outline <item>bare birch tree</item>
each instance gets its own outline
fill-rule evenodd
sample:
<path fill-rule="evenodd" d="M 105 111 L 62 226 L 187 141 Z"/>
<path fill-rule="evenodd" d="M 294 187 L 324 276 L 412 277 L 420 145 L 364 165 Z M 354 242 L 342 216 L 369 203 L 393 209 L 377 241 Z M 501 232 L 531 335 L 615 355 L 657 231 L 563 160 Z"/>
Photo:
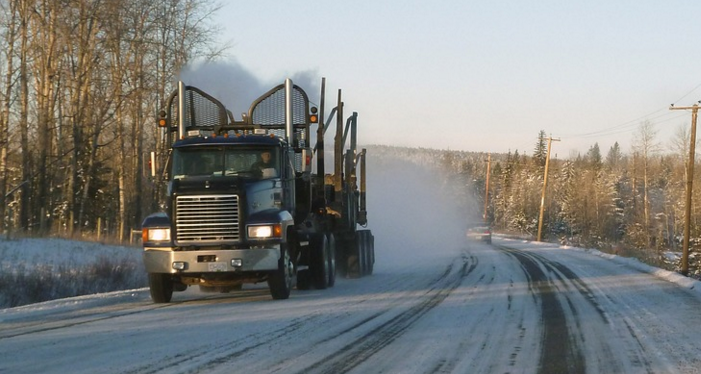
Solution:
<path fill-rule="evenodd" d="M 650 227 L 650 218 L 649 180 L 650 164 L 652 158 L 660 149 L 660 145 L 655 140 L 657 132 L 651 122 L 646 121 L 641 123 L 637 131 L 634 135 L 634 140 L 633 147 L 634 151 L 640 155 L 642 163 L 643 181 L 643 218 L 644 230 L 647 234 L 647 245 L 649 245 L 650 239 L 649 231 Z"/>

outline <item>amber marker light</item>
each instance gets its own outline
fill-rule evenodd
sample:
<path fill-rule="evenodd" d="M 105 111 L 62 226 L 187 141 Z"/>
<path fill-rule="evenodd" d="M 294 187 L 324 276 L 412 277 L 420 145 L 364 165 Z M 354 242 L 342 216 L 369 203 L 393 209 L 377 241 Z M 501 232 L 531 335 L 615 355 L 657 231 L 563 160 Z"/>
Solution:
<path fill-rule="evenodd" d="M 162 110 L 162 111 L 159 112 L 158 125 L 158 127 L 164 128 L 162 127 L 167 127 L 166 112 Z"/>
<path fill-rule="evenodd" d="M 282 237 L 282 228 L 281 224 L 277 224 L 273 226 L 273 231 L 274 237 Z"/>

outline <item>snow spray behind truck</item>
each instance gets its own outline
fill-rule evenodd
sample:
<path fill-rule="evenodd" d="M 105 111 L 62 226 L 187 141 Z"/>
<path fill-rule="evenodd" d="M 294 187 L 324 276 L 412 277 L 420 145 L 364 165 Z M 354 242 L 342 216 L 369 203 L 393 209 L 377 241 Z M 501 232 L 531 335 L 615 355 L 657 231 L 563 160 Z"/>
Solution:
<path fill-rule="evenodd" d="M 257 99 L 239 121 L 215 98 L 196 88 L 180 83 L 177 90 L 171 94 L 159 116 L 159 126 L 164 129 L 168 155 L 162 175 L 167 182 L 166 211 L 150 215 L 142 222 L 143 254 L 152 300 L 157 303 L 169 303 L 173 293 L 197 284 L 203 291 L 226 292 L 238 289 L 245 283 L 267 282 L 273 299 L 287 299 L 292 289 L 326 288 L 334 285 L 337 272 L 352 278 L 372 274 L 374 263 L 374 238 L 370 230 L 359 228 L 367 226 L 366 193 L 366 149 L 357 150 L 357 116 L 355 112 L 343 124 L 343 104 L 339 89 L 337 106 L 331 109 L 328 122 L 324 124 L 325 81 L 322 77 L 320 108 L 311 107 L 307 94 L 289 79 Z M 334 173 L 326 175 L 324 163 L 324 134 L 335 116 L 336 122 L 333 156 Z M 315 148 L 310 147 L 310 127 L 318 123 Z M 312 172 L 314 156 L 316 160 L 316 172 Z M 151 170 L 155 176 L 155 162 Z"/>

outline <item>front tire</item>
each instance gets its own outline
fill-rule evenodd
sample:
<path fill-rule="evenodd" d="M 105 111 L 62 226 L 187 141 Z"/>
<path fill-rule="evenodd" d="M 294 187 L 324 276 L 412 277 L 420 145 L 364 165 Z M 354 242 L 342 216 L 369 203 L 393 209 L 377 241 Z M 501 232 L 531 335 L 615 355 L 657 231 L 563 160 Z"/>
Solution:
<path fill-rule="evenodd" d="M 171 279 L 169 274 L 157 273 L 149 273 L 148 277 L 150 292 L 151 297 L 154 303 L 166 303 L 170 302 L 172 297 L 173 291 L 173 282 Z"/>
<path fill-rule="evenodd" d="M 276 300 L 288 299 L 293 285 L 294 268 L 288 251 L 285 245 L 281 245 L 281 257 L 278 264 L 278 269 L 269 276 L 268 283 L 271 295 Z"/>

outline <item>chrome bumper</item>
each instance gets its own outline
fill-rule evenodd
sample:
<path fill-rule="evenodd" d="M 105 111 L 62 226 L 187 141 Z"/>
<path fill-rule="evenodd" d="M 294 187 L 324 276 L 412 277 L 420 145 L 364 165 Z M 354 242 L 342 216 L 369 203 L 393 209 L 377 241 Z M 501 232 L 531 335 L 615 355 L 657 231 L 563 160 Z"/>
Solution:
<path fill-rule="evenodd" d="M 181 251 L 173 251 L 168 248 L 155 248 L 145 247 L 143 255 L 145 268 L 148 273 L 171 273 L 175 274 L 200 273 L 229 272 L 266 271 L 277 270 L 280 256 L 280 247 L 253 249 L 221 250 Z M 174 264 L 179 265 L 183 269 L 175 269 Z"/>

